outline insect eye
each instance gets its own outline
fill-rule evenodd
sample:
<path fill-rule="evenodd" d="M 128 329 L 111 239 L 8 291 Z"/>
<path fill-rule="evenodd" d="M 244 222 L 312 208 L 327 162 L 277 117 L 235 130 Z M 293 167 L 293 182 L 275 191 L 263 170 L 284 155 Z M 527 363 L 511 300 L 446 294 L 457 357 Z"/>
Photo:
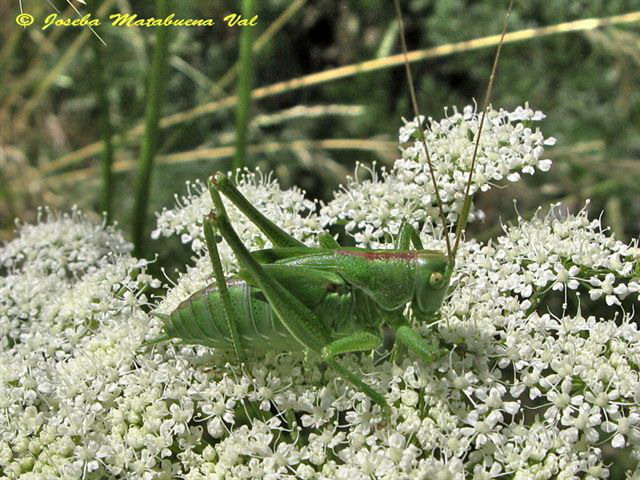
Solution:
<path fill-rule="evenodd" d="M 443 284 L 444 277 L 442 273 L 438 272 L 433 272 L 430 276 L 429 283 L 432 288 L 437 289 L 441 288 Z"/>

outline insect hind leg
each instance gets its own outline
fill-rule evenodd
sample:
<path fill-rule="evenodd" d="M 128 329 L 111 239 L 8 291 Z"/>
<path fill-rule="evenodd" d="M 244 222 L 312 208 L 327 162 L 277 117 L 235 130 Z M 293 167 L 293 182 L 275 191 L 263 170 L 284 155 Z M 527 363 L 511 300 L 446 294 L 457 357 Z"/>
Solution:
<path fill-rule="evenodd" d="M 240 264 L 260 290 L 279 319 L 292 336 L 304 347 L 319 354 L 325 354 L 324 362 L 336 370 L 344 380 L 348 380 L 381 406 L 385 413 L 389 415 L 390 409 L 383 397 L 360 379 L 357 374 L 340 364 L 334 357 L 335 353 L 345 352 L 352 348 L 369 350 L 379 344 L 379 339 L 374 343 L 375 336 L 368 334 L 361 335 L 359 338 L 332 344 L 330 334 L 327 328 L 314 313 L 310 310 L 268 272 L 252 255 L 237 235 L 230 223 L 217 190 L 211 190 L 212 198 L 217 213 L 209 218 L 232 249 Z"/>
<path fill-rule="evenodd" d="M 340 373 L 343 378 L 349 381 L 367 395 L 381 407 L 386 416 L 390 416 L 391 412 L 390 408 L 383 396 L 364 382 L 353 372 L 337 362 L 335 358 L 338 354 L 373 350 L 379 347 L 382 342 L 381 336 L 366 332 L 357 332 L 346 337 L 341 338 L 334 341 L 325 347 L 322 352 L 322 357 L 325 363 Z"/>
<path fill-rule="evenodd" d="M 220 196 L 216 190 L 212 189 L 211 194 L 216 210 L 215 215 L 210 217 L 214 227 L 218 230 L 232 250 L 244 273 L 249 276 L 250 283 L 258 287 L 267 300 L 272 309 L 293 337 L 303 346 L 319 353 L 324 346 L 330 343 L 330 335 L 325 325 L 303 304 L 287 289 L 270 274 L 254 257 L 240 239 L 230 223 Z"/>
<path fill-rule="evenodd" d="M 225 174 L 218 172 L 210 177 L 208 184 L 211 195 L 218 192 L 223 194 L 267 236 L 274 246 L 279 247 L 299 247 L 306 248 L 306 245 L 293 237 L 276 225 L 253 206 L 242 194 Z"/>

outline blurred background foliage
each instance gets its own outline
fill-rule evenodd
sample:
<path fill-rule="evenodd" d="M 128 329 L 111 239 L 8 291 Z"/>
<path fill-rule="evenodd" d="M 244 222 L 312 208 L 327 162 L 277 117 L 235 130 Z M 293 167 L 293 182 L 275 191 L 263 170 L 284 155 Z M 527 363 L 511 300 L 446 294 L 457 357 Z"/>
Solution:
<path fill-rule="evenodd" d="M 156 39 L 153 28 L 112 28 L 107 20 L 108 12 L 135 12 L 141 17 L 154 16 L 156 2 L 124 0 L 86 0 L 86 6 L 74 0 L 22 0 L 24 10 L 37 18 L 33 27 L 21 28 L 14 21 L 19 9 L 17 0 L 12 8 L 3 8 L 0 20 L 0 174 L 0 236 L 12 237 L 14 217 L 33 221 L 38 205 L 47 204 L 62 210 L 76 204 L 101 216 L 100 147 L 107 117 L 114 147 L 113 218 L 126 232 L 130 230 L 150 68 Z M 505 45 L 492 104 L 509 109 L 526 102 L 549 115 L 542 130 L 559 140 L 547 153 L 555 162 L 551 172 L 478 197 L 478 202 L 488 215 L 484 226 L 474 226 L 477 235 L 485 239 L 500 232 L 500 223 L 517 215 L 511 200 L 517 197 L 519 213 L 526 216 L 556 200 L 576 210 L 590 197 L 593 216 L 605 210 L 605 220 L 624 241 L 637 236 L 640 229 L 640 94 L 637 89 L 640 69 L 640 25 L 637 21 L 545 36 L 536 35 Z M 276 95 L 265 91 L 250 103 L 247 166 L 275 172 L 283 186 L 300 185 L 313 198 L 327 199 L 358 162 L 391 165 L 397 156 L 397 131 L 403 117 L 412 116 L 403 65 L 384 66 L 377 70 L 290 88 L 285 84 Z M 167 61 L 166 96 L 161 115 L 164 119 L 156 144 L 156 166 L 151 178 L 147 235 L 153 225 L 153 212 L 173 205 L 174 195 L 186 192 L 185 182 L 231 167 L 234 150 L 236 73 L 241 29 L 223 26 L 220 21 L 227 13 L 240 11 L 241 1 L 170 1 L 170 10 L 181 18 L 215 18 L 216 28 L 172 28 Z M 385 0 L 260 0 L 255 6 L 259 20 L 254 32 L 253 88 L 259 88 L 311 74 L 399 53 L 398 31 L 392 2 Z M 508 2 L 495 0 L 406 0 L 402 2 L 410 51 L 499 34 Z M 444 107 L 481 102 L 496 47 L 465 49 L 412 65 L 422 112 L 441 118 Z M 590 18 L 603 18 L 629 13 L 639 8 L 634 0 L 532 0 L 515 4 L 509 27 L 510 32 Z M 107 45 L 100 44 L 87 28 L 38 28 L 55 7 L 62 17 L 77 18 L 74 8 L 104 20 L 96 30 Z M 188 255 L 180 245 L 162 240 L 149 244 L 145 254 L 162 251 L 161 264 L 180 265 Z"/>

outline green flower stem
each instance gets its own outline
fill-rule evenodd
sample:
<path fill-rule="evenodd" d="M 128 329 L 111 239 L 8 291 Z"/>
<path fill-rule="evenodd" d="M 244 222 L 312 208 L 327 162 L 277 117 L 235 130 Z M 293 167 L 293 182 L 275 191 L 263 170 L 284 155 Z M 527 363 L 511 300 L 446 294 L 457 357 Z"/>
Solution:
<path fill-rule="evenodd" d="M 233 169 L 241 168 L 246 165 L 246 156 L 248 125 L 250 113 L 251 99 L 251 92 L 253 76 L 253 54 L 252 50 L 253 36 L 253 27 L 243 27 L 240 37 L 239 58 L 240 67 L 237 92 L 238 100 L 236 111 L 236 132 L 235 153 L 233 163 Z M 242 0 L 242 17 L 249 20 L 255 13 L 254 0 Z"/>
<path fill-rule="evenodd" d="M 104 69 L 105 46 L 94 36 L 93 46 L 94 52 L 94 72 L 96 98 L 101 136 L 104 146 L 101 157 L 100 167 L 101 171 L 102 187 L 100 195 L 100 208 L 104 212 L 106 221 L 109 225 L 113 220 L 112 204 L 112 169 L 114 153 L 114 146 L 112 136 L 112 127 L 110 119 L 110 108 L 107 90 L 107 84 L 103 73 Z"/>
<path fill-rule="evenodd" d="M 132 222 L 133 228 L 134 254 L 140 258 L 143 254 L 143 247 L 145 236 L 145 228 L 148 206 L 148 201 L 153 163 L 157 145 L 159 119 L 165 92 L 165 83 L 168 60 L 168 45 L 170 29 L 161 27 L 156 29 L 156 44 L 148 84 L 145 120 L 145 131 L 141 144 L 141 152 L 136 187 L 136 196 Z M 169 14 L 169 0 L 156 0 L 157 17 L 164 18 Z"/>

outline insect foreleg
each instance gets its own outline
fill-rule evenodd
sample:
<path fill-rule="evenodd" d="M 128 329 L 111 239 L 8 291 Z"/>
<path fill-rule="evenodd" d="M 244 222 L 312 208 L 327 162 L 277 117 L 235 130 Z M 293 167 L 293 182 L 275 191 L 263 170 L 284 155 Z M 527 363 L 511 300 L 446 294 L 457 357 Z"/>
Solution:
<path fill-rule="evenodd" d="M 212 188 L 211 193 L 216 210 L 216 214 L 211 217 L 212 222 L 231 248 L 241 266 L 252 279 L 252 283 L 256 284 L 269 303 L 276 315 L 292 336 L 304 347 L 319 354 L 323 353 L 324 348 L 332 343 L 328 328 L 301 302 L 268 273 L 254 258 L 238 237 L 229 221 L 217 191 Z M 389 412 L 389 407 L 384 398 L 361 380 L 357 375 L 338 363 L 331 355 L 324 360 L 330 366 L 338 371 L 343 378 L 353 383 L 383 408 L 385 412 Z M 368 338 L 367 347 L 372 343 Z"/>
<path fill-rule="evenodd" d="M 235 354 L 239 363 L 243 363 L 246 359 L 246 355 L 241 343 L 241 339 L 238 329 L 238 317 L 231 301 L 217 247 L 217 245 L 210 218 L 205 218 L 203 224 L 204 233 L 209 256 L 211 261 L 215 279 L 224 307 L 224 314 Z"/>
<path fill-rule="evenodd" d="M 401 228 L 400 232 L 396 240 L 395 248 L 399 250 L 409 250 L 412 242 L 415 250 L 423 250 L 423 245 L 419 235 L 415 228 L 411 225 L 407 223 L 404 223 Z"/>
<path fill-rule="evenodd" d="M 345 379 L 349 381 L 362 391 L 381 407 L 387 417 L 391 416 L 391 410 L 384 397 L 373 389 L 359 378 L 356 374 L 340 364 L 332 357 L 325 359 L 325 363 L 334 369 Z"/>
<path fill-rule="evenodd" d="M 213 192 L 219 192 L 223 194 L 245 215 L 263 232 L 276 247 L 297 247 L 308 248 L 304 244 L 287 233 L 267 218 L 248 201 L 225 174 L 219 172 L 209 178 L 209 189 L 213 198 Z"/>
<path fill-rule="evenodd" d="M 336 249 L 341 248 L 341 246 L 329 233 L 325 232 L 318 235 L 318 242 L 320 247 L 333 250 Z"/>

